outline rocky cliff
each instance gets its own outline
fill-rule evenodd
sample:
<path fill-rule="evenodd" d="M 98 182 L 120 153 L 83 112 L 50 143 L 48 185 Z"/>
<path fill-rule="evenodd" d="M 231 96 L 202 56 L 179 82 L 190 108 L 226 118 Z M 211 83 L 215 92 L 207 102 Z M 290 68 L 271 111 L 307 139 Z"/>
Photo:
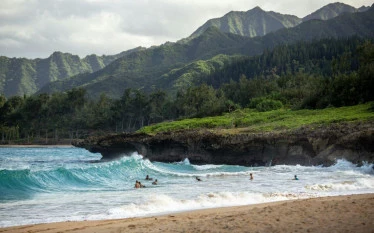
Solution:
<path fill-rule="evenodd" d="M 89 138 L 83 141 L 75 142 L 75 146 L 84 148 L 92 152 L 100 152 L 104 158 L 112 158 L 136 151 L 152 161 L 169 162 L 175 162 L 188 158 L 192 164 L 227 164 L 251 166 L 260 166 L 280 164 L 321 165 L 329 166 L 339 159 L 343 158 L 354 163 L 360 164 L 364 162 L 374 163 L 374 122 L 357 122 L 355 123 L 342 123 L 316 127 L 308 126 L 293 130 L 275 132 L 257 133 L 244 132 L 231 134 L 226 131 L 192 130 L 160 133 L 153 136 L 140 133 L 111 135 L 99 138 Z"/>

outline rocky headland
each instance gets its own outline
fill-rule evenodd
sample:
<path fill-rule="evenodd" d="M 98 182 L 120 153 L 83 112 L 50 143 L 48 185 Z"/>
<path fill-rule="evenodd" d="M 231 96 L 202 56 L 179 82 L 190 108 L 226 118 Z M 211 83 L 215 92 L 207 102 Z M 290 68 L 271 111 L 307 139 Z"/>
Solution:
<path fill-rule="evenodd" d="M 178 162 L 188 158 L 192 164 L 226 164 L 250 166 L 264 166 L 280 164 L 297 165 L 332 165 L 338 159 L 345 159 L 357 164 L 365 162 L 374 163 L 374 121 L 368 122 L 347 122 L 316 126 L 305 126 L 297 129 L 267 132 L 251 132 L 245 128 L 232 130 L 218 129 L 211 130 L 207 129 L 174 131 L 159 133 L 152 135 L 141 133 L 126 133 L 96 137 L 91 137 L 84 140 L 74 142 L 73 146 L 84 148 L 92 152 L 101 153 L 104 159 L 110 159 L 134 152 L 137 152 L 152 161 L 169 162 Z"/>

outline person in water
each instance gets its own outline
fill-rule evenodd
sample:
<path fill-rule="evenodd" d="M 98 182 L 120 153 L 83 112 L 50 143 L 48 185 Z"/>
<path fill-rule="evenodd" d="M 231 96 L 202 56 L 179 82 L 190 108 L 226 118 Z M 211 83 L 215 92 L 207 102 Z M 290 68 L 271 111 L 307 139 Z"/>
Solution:
<path fill-rule="evenodd" d="M 156 178 L 154 182 L 152 182 L 152 185 L 157 185 L 157 180 Z"/>
<path fill-rule="evenodd" d="M 136 182 L 134 188 L 145 188 L 145 186 L 141 184 L 142 183 L 136 180 Z"/>
<path fill-rule="evenodd" d="M 154 180 L 148 176 L 150 175 L 146 175 L 145 181 L 146 180 Z"/>
<path fill-rule="evenodd" d="M 250 180 L 253 180 L 253 175 L 254 174 L 250 173 Z"/>
<path fill-rule="evenodd" d="M 196 177 L 197 182 L 198 181 L 203 181 L 198 177 Z"/>
<path fill-rule="evenodd" d="M 299 180 L 296 174 L 294 177 L 294 180 Z"/>

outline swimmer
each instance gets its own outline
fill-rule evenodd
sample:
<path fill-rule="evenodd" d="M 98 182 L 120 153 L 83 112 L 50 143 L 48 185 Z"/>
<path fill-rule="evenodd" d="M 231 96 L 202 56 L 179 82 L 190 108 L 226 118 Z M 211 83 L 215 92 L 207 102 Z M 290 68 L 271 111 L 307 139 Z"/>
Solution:
<path fill-rule="evenodd" d="M 146 180 L 154 180 L 148 176 L 150 175 L 147 175 L 145 179 Z"/>
<path fill-rule="evenodd" d="M 152 182 L 152 185 L 157 185 L 157 180 L 156 178 L 154 182 Z"/>
<path fill-rule="evenodd" d="M 136 180 L 136 182 L 134 188 L 140 188 L 141 187 L 140 182 Z"/>
<path fill-rule="evenodd" d="M 253 175 L 254 174 L 250 173 L 250 180 L 253 180 Z"/>
<path fill-rule="evenodd" d="M 296 174 L 294 177 L 294 180 L 299 180 Z"/>
<path fill-rule="evenodd" d="M 198 177 L 196 177 L 197 182 L 198 181 L 203 181 Z"/>

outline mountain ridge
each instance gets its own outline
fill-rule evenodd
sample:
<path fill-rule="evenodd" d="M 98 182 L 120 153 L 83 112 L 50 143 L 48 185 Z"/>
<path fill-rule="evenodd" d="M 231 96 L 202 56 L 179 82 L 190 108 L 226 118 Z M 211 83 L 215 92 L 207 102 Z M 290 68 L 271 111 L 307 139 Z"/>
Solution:
<path fill-rule="evenodd" d="M 279 13 L 272 11 L 265 11 L 258 6 L 248 11 L 231 11 L 219 18 L 214 18 L 209 20 L 201 26 L 188 37 L 187 40 L 195 37 L 199 35 L 209 27 L 214 26 L 218 28 L 223 32 L 232 33 L 244 36 L 254 37 L 259 36 L 263 36 L 271 32 L 274 32 L 280 29 L 293 27 L 298 25 L 303 22 L 314 19 L 328 20 L 345 13 L 349 13 L 362 12 L 368 10 L 370 7 L 363 6 L 358 9 L 346 4 L 337 2 L 335 3 L 331 3 L 321 8 L 302 18 L 292 15 Z M 258 16 L 255 19 L 254 16 Z"/>
<path fill-rule="evenodd" d="M 309 20 L 315 19 L 326 20 L 331 19 L 340 15 L 343 13 L 348 13 L 363 12 L 369 9 L 369 8 L 364 7 L 356 8 L 346 4 L 338 2 L 334 3 L 331 3 L 306 16 L 302 18 L 302 21 L 305 22 Z"/>
<path fill-rule="evenodd" d="M 233 55 L 238 54 L 249 56 L 258 55 L 265 49 L 271 49 L 280 44 L 291 44 L 300 41 L 309 41 L 318 40 L 326 38 L 345 38 L 353 36 L 370 37 L 374 37 L 374 33 L 372 29 L 374 21 L 373 7 L 366 12 L 350 14 L 345 14 L 326 21 L 320 20 L 310 20 L 292 28 L 278 30 L 261 37 L 250 38 L 228 33 L 224 33 L 215 27 L 211 27 L 198 37 L 194 38 L 188 42 L 172 43 L 158 47 L 134 53 L 129 56 L 118 59 L 114 62 L 100 71 L 93 74 L 88 74 L 77 77 L 70 78 L 71 83 L 65 86 L 65 90 L 73 88 L 72 81 L 77 78 L 86 79 L 90 76 L 93 82 L 84 86 L 90 96 L 98 95 L 103 90 L 111 97 L 119 97 L 125 88 L 143 89 L 148 92 L 155 88 L 158 89 L 164 89 L 159 83 L 163 83 L 162 76 L 174 69 L 184 67 L 186 63 L 201 60 L 208 59 L 219 54 Z M 42 89 L 41 92 L 60 91 L 56 87 L 56 83 L 51 83 Z M 125 69 L 127 67 L 132 67 L 132 69 L 138 69 L 138 73 Z M 64 86 L 62 83 L 68 80 L 64 80 L 58 84 Z"/>
<path fill-rule="evenodd" d="M 249 38 L 233 34 L 227 34 L 220 32 L 217 28 L 211 27 L 205 33 L 198 37 L 193 39 L 187 43 L 167 43 L 160 46 L 133 53 L 128 56 L 120 58 L 113 62 L 103 69 L 91 74 L 83 74 L 63 80 L 48 84 L 39 91 L 38 93 L 59 91 L 61 86 L 65 86 L 62 90 L 68 90 L 74 87 L 78 79 L 90 80 L 89 84 L 83 86 L 88 89 L 88 96 L 97 95 L 97 91 L 92 91 L 92 87 L 98 85 L 102 89 L 107 90 L 110 97 L 117 97 L 122 95 L 123 90 L 118 91 L 116 87 L 126 86 L 137 89 L 145 89 L 149 92 L 153 86 L 158 86 L 157 83 L 161 81 L 162 75 L 173 69 L 184 65 L 197 59 L 208 59 L 215 55 L 222 53 L 233 54 L 240 51 L 240 48 Z M 101 81 L 104 80 L 109 83 L 116 83 L 115 87 L 110 87 Z"/>
<path fill-rule="evenodd" d="M 154 83 L 157 79 L 163 81 L 161 77 L 176 68 L 180 68 L 193 61 L 210 59 L 221 53 L 226 55 L 241 54 L 249 56 L 260 54 L 265 48 L 271 48 L 281 43 L 288 43 L 297 40 L 308 40 L 312 38 L 336 37 L 339 32 L 332 27 L 337 27 L 348 36 L 352 34 L 347 31 L 362 33 L 367 29 L 367 25 L 363 26 L 356 22 L 352 28 L 348 24 L 348 29 L 344 29 L 344 24 L 338 23 L 322 30 L 318 29 L 323 23 L 315 19 L 302 22 L 300 18 L 290 15 L 284 15 L 272 11 L 266 12 L 258 6 L 246 12 L 241 12 L 240 18 L 237 12 L 233 11 L 229 12 L 222 17 L 237 16 L 238 21 L 230 22 L 239 22 L 247 12 L 253 15 L 260 15 L 259 22 L 267 18 L 272 25 L 277 25 L 275 31 L 271 31 L 268 26 L 258 23 L 257 28 L 252 30 L 253 35 L 266 34 L 261 37 L 257 36 L 252 39 L 237 34 L 245 31 L 250 34 L 249 28 L 244 30 L 243 26 L 234 33 L 225 33 L 219 28 L 212 26 L 208 27 L 198 36 L 186 38 L 174 43 L 168 42 L 160 46 L 153 46 L 147 49 L 140 47 L 111 56 L 99 56 L 92 54 L 81 59 L 77 56 L 67 53 L 56 52 L 46 59 L 33 59 L 0 57 L 0 92 L 7 97 L 14 95 L 30 95 L 35 93 L 61 91 L 76 87 L 85 87 L 98 86 L 94 89 L 100 90 L 100 84 L 105 80 L 116 86 L 125 86 L 137 88 L 160 88 L 159 83 Z M 358 9 L 342 3 L 334 3 L 325 6 L 309 15 L 315 14 L 317 18 L 323 16 L 322 12 L 335 10 L 327 17 L 335 17 L 334 14 L 341 14 L 345 11 L 350 12 L 363 12 L 371 8 L 364 6 Z M 121 91 L 115 91 L 102 85 L 102 91 L 113 92 L 113 97 L 121 96 Z M 282 23 L 282 19 L 286 19 L 298 24 L 288 28 Z M 309 26 L 299 26 L 305 23 Z M 314 32 L 311 36 L 310 29 Z M 114 73 L 110 73 L 110 68 Z M 108 69 L 104 68 L 111 65 Z"/>
<path fill-rule="evenodd" d="M 42 58 L 31 59 L 23 58 L 9 58 L 4 56 L 0 56 L 0 93 L 3 93 L 6 97 L 10 97 L 16 95 L 20 96 L 33 94 L 46 84 L 51 82 L 70 77 L 77 74 L 89 72 L 94 72 L 103 68 L 113 61 L 132 52 L 145 49 L 141 47 L 136 48 L 113 55 L 108 55 L 98 56 L 94 54 L 88 55 L 82 59 L 77 55 L 57 51 L 53 53 L 47 58 L 42 59 Z"/>
<path fill-rule="evenodd" d="M 262 36 L 270 32 L 275 31 L 281 28 L 288 27 L 292 27 L 298 25 L 301 21 L 297 16 L 287 15 L 283 15 L 279 13 L 273 12 L 267 12 L 263 10 L 258 6 L 254 8 L 245 12 L 231 11 L 223 16 L 223 17 L 211 19 L 201 26 L 195 31 L 191 35 L 188 39 L 194 38 L 201 34 L 208 28 L 214 26 L 218 28 L 223 32 L 231 33 L 249 37 Z"/>

